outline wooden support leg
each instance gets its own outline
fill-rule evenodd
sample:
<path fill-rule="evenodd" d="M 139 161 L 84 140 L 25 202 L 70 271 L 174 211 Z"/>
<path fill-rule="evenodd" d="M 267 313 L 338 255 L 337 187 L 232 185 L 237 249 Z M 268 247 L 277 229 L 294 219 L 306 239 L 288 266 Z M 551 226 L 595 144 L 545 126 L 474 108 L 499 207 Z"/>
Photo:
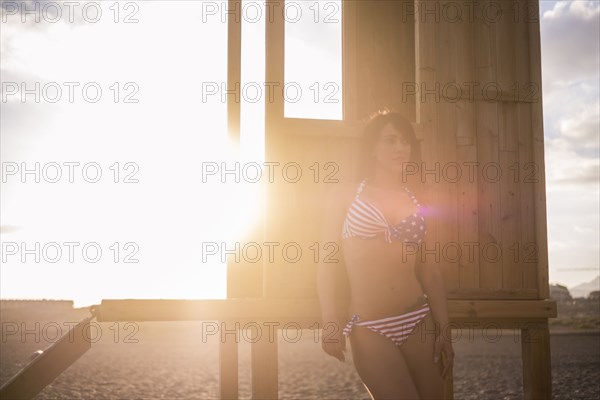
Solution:
<path fill-rule="evenodd" d="M 228 334 L 220 340 L 220 399 L 238 399 L 239 392 L 238 389 L 238 344 L 236 341 L 236 335 Z M 232 326 L 226 326 L 227 332 L 232 332 L 235 328 Z"/>
<path fill-rule="evenodd" d="M 278 363 L 277 340 L 277 335 L 271 335 L 265 330 L 258 330 L 258 334 L 253 335 L 253 342 L 251 346 L 252 382 L 252 399 L 278 399 Z"/>
<path fill-rule="evenodd" d="M 551 399 L 552 388 L 551 387 L 551 365 L 550 342 L 548 320 L 541 322 L 529 322 L 521 329 L 522 333 L 522 349 L 523 371 L 524 399 Z"/>

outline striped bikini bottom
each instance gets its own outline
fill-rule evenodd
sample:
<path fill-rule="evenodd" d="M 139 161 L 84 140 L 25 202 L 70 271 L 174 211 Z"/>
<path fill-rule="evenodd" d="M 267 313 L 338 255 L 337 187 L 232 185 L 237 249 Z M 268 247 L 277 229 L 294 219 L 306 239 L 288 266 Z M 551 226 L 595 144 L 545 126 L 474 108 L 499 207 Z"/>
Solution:
<path fill-rule="evenodd" d="M 401 346 L 408 338 L 422 319 L 425 318 L 430 309 L 426 295 L 421 295 L 416 304 L 408 308 L 409 312 L 396 316 L 388 317 L 375 320 L 360 320 L 359 315 L 354 314 L 351 319 L 346 325 L 343 330 L 344 336 L 349 336 L 353 326 L 364 326 L 371 330 L 387 337 L 394 342 L 397 346 Z"/>

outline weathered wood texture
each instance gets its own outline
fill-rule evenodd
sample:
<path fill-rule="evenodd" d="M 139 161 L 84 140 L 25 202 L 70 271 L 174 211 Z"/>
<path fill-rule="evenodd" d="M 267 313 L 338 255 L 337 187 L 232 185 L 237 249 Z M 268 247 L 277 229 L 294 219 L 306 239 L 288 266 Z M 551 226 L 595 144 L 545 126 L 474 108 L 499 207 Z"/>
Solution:
<path fill-rule="evenodd" d="M 418 86 L 424 88 L 414 97 L 419 106 L 422 127 L 425 169 L 431 170 L 440 163 L 439 183 L 427 176 L 422 178 L 435 186 L 437 208 L 443 211 L 439 237 L 440 245 L 457 242 L 464 252 L 457 266 L 451 259 L 441 264 L 450 298 L 546 298 L 548 289 L 545 205 L 540 204 L 544 186 L 543 152 L 533 144 L 543 136 L 541 125 L 531 123 L 541 117 L 539 38 L 539 22 L 533 17 L 537 4 L 530 2 L 519 3 L 482 1 L 472 7 L 454 2 L 439 2 L 439 13 L 418 13 L 416 18 L 417 42 L 416 74 Z M 463 15 L 462 20 L 453 20 L 448 10 L 450 4 Z M 462 176 L 455 184 L 454 164 L 461 166 Z M 470 248 L 476 249 L 472 256 L 464 254 Z"/>

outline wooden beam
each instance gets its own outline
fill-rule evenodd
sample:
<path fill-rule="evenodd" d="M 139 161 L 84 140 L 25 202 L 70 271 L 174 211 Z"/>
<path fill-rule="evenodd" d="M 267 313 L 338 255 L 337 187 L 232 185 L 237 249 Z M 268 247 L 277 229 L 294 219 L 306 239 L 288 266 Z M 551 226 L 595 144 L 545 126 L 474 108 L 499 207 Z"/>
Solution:
<path fill-rule="evenodd" d="M 537 169 L 536 180 L 534 184 L 534 201 L 536 236 L 538 267 L 537 285 L 540 299 L 549 298 L 548 253 L 547 237 L 545 169 L 542 95 L 541 62 L 540 34 L 539 20 L 529 23 L 530 66 L 531 64 L 530 77 L 531 81 L 538 89 L 538 101 L 532 104 L 531 118 L 533 142 L 533 159 Z M 527 2 L 528 6 L 534 7 L 534 15 L 539 15 L 537 2 Z"/>
<path fill-rule="evenodd" d="M 0 388 L 0 399 L 31 399 L 49 384 L 65 370 L 74 363 L 86 352 L 91 348 L 91 342 L 97 333 L 90 329 L 90 320 L 94 317 L 88 317 L 70 329 L 68 333 L 54 343 L 35 358 Z"/>
<path fill-rule="evenodd" d="M 285 143 L 280 126 L 284 118 L 284 109 L 285 103 L 282 90 L 285 84 L 284 70 L 285 66 L 285 21 L 283 17 L 284 1 L 278 0 L 265 0 L 267 14 L 265 32 L 265 85 L 269 88 L 268 93 L 265 97 L 265 162 L 281 162 L 285 157 Z M 262 235 L 263 241 L 269 241 L 278 237 L 277 227 L 281 215 L 279 199 L 282 195 L 282 189 L 280 184 L 270 184 L 264 186 L 262 211 L 263 223 Z M 262 270 L 262 297 L 267 297 L 270 289 L 269 285 L 273 280 L 271 274 L 272 266 L 263 259 L 260 263 Z"/>
<path fill-rule="evenodd" d="M 462 101 L 472 103 L 483 101 L 491 103 L 537 103 L 542 100 L 538 93 L 531 95 L 527 95 L 523 94 L 522 89 L 519 93 L 516 89 L 510 90 L 499 86 L 494 82 L 475 82 L 478 84 L 469 83 L 469 86 L 462 82 L 451 82 L 442 81 L 448 85 L 444 87 L 440 86 L 439 91 L 440 98 L 449 103 L 455 103 Z M 423 94 L 418 91 L 415 96 L 421 101 Z M 434 87 L 433 83 L 432 85 L 427 87 Z"/>
<path fill-rule="evenodd" d="M 480 289 L 460 288 L 462 289 L 451 290 L 447 290 L 447 300 L 467 300 L 471 299 L 480 300 L 538 300 L 538 293 L 537 289 Z"/>
<path fill-rule="evenodd" d="M 362 136 L 362 131 L 364 127 L 364 122 L 358 121 L 328 120 L 316 119 L 285 118 L 284 120 L 280 120 L 277 124 L 278 135 L 282 137 L 299 136 L 312 136 L 316 138 L 342 137 L 347 138 L 358 138 Z"/>
<path fill-rule="evenodd" d="M 241 0 L 228 0 L 228 10 L 232 11 L 232 14 L 228 14 L 228 39 L 227 52 L 228 56 L 227 65 L 227 89 L 241 94 Z M 238 146 L 240 139 L 240 112 L 241 96 L 238 100 L 234 95 L 233 100 L 230 94 L 227 100 L 228 137 Z"/>
<path fill-rule="evenodd" d="M 346 121 L 358 120 L 358 90 L 357 67 L 358 63 L 357 44 L 357 2 L 342 0 L 342 71 L 343 119 Z"/>
<path fill-rule="evenodd" d="M 285 22 L 283 17 L 284 1 L 278 0 L 266 0 L 267 19 L 265 33 L 266 37 L 265 58 L 265 80 L 267 85 L 273 85 L 273 92 L 266 96 L 265 99 L 266 138 L 266 147 L 270 143 L 270 139 L 276 139 L 269 136 L 275 133 L 268 129 L 274 126 L 280 121 L 284 119 L 284 99 L 282 91 L 283 86 L 285 83 L 284 76 L 285 34 Z"/>
<path fill-rule="evenodd" d="M 202 320 L 252 322 L 261 321 L 275 321 L 281 324 L 292 322 L 300 324 L 303 329 L 315 328 L 315 324 L 320 324 L 320 306 L 318 300 L 284 299 L 228 299 L 226 300 L 104 300 L 97 308 L 97 317 L 99 322 L 114 321 L 159 321 Z M 447 300 L 450 319 L 477 320 L 486 318 L 511 319 L 554 318 L 557 314 L 556 302 L 551 300 Z"/>

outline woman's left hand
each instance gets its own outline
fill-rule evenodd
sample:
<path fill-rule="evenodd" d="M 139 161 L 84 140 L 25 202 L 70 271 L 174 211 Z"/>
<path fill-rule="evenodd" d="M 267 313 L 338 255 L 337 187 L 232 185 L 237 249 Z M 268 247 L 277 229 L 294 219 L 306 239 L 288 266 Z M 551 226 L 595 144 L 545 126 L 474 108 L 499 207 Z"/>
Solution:
<path fill-rule="evenodd" d="M 434 363 L 438 363 L 442 361 L 443 370 L 442 371 L 442 377 L 445 378 L 447 374 L 451 369 L 453 365 L 454 357 L 454 351 L 450 339 L 443 334 L 440 334 L 436 339 L 434 347 Z M 441 355 L 445 356 L 442 359 Z"/>

